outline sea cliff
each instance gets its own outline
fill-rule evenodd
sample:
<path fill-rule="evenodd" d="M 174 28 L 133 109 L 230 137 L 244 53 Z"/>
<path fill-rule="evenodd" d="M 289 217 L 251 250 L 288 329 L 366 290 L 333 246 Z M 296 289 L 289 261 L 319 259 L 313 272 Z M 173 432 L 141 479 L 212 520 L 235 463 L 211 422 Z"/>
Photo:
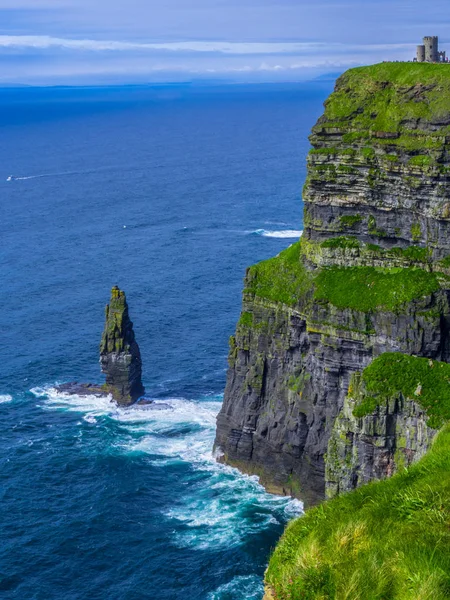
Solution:
<path fill-rule="evenodd" d="M 450 69 L 448 65 L 389 63 L 350 70 L 338 79 L 334 93 L 326 100 L 324 113 L 312 129 L 307 178 L 304 189 L 304 233 L 301 240 L 277 256 L 247 269 L 241 317 L 230 343 L 229 367 L 223 407 L 218 417 L 216 448 L 219 459 L 256 475 L 269 490 L 297 496 L 310 506 L 354 489 L 366 483 L 391 477 L 402 489 L 410 484 L 407 468 L 416 463 L 416 480 L 422 464 L 431 464 L 430 449 L 437 432 L 449 418 L 450 344 Z M 330 563 L 320 576 L 307 594 L 298 561 L 303 559 L 312 573 L 326 552 L 311 526 L 304 538 L 314 539 L 316 558 L 308 563 L 297 534 L 295 544 L 288 529 L 269 566 L 268 579 L 276 598 L 369 598 L 364 595 L 344 595 Z M 434 596 L 387 593 L 386 588 L 370 598 L 441 598 L 433 586 Z M 279 566 L 288 563 L 286 543 L 294 566 L 290 569 Z M 352 510 L 360 510 L 363 494 L 358 495 Z M 449 436 L 441 433 L 439 449 Z M 368 532 L 360 537 L 370 544 Z M 444 514 L 448 502 L 441 502 Z"/>

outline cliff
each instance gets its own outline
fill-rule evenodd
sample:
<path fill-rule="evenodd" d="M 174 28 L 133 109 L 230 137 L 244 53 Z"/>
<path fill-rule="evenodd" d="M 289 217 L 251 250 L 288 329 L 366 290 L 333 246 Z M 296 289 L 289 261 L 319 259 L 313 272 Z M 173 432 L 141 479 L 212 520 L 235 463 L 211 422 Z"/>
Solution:
<path fill-rule="evenodd" d="M 106 375 L 106 383 L 102 388 L 112 395 L 119 405 L 130 405 L 139 399 L 145 392 L 141 379 L 142 371 L 142 365 L 139 347 L 135 339 L 133 324 L 130 319 L 125 293 L 115 286 L 111 290 L 110 303 L 106 307 L 105 325 L 100 346 L 100 360 L 102 372 Z"/>
<path fill-rule="evenodd" d="M 269 490 L 297 496 L 310 506 L 329 499 L 289 525 L 270 561 L 266 575 L 267 599 L 440 600 L 450 597 L 450 431 L 450 307 L 450 66 L 444 65 L 390 63 L 350 70 L 337 81 L 335 91 L 326 102 L 324 114 L 313 128 L 304 193 L 304 233 L 301 240 L 277 256 L 247 269 L 241 317 L 230 343 L 229 368 L 223 406 L 217 421 L 216 449 L 219 460 L 257 474 Z"/>
<path fill-rule="evenodd" d="M 230 343 L 229 366 L 224 401 L 217 423 L 216 450 L 220 460 L 260 476 L 261 482 L 270 490 L 297 496 L 310 505 L 375 479 L 384 479 L 424 456 L 441 422 L 428 416 L 419 399 L 428 393 L 421 374 L 411 375 L 413 390 L 402 391 L 393 382 L 405 366 L 392 358 L 393 353 L 430 360 L 433 366 L 448 362 L 450 351 L 450 102 L 450 68 L 446 65 L 388 63 L 350 70 L 338 79 L 335 90 L 326 102 L 324 114 L 312 129 L 307 178 L 304 189 L 304 233 L 301 240 L 279 255 L 247 269 L 241 317 Z M 364 392 L 364 376 L 377 359 L 391 385 L 380 403 L 366 402 L 367 414 L 356 407 Z"/>

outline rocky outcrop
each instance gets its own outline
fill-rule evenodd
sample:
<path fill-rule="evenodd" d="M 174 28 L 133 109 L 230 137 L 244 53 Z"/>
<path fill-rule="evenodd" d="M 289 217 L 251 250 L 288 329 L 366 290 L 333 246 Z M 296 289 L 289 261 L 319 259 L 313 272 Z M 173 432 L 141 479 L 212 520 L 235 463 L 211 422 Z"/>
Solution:
<path fill-rule="evenodd" d="M 220 460 L 258 475 L 269 490 L 295 495 L 310 504 L 370 480 L 385 477 L 424 454 L 436 429 L 427 425 L 426 409 L 402 396 L 399 389 L 364 418 L 354 416 L 349 383 L 379 356 L 393 352 L 447 362 L 450 355 L 450 280 L 450 110 L 442 98 L 450 89 L 450 71 L 445 67 L 429 70 L 410 65 L 384 64 L 351 70 L 339 79 L 310 138 L 313 147 L 308 158 L 308 175 L 304 190 L 304 232 L 301 242 L 270 260 L 251 267 L 247 272 L 241 318 L 230 344 L 229 368 L 223 406 L 217 421 L 216 452 Z"/>
<path fill-rule="evenodd" d="M 106 383 L 102 385 L 87 383 L 70 382 L 56 386 L 57 391 L 64 394 L 101 397 L 110 394 L 116 403 L 122 406 L 128 406 L 132 404 L 143 409 L 161 410 L 172 407 L 162 403 L 157 403 L 143 396 L 145 392 L 141 379 L 142 371 L 142 365 L 139 347 L 135 339 L 132 323 L 129 316 L 125 293 L 115 286 L 111 290 L 110 304 L 106 306 L 106 320 L 100 346 L 100 362 L 102 371 L 106 376 Z"/>
<path fill-rule="evenodd" d="M 429 448 L 437 430 L 429 427 L 426 411 L 417 403 L 409 400 L 398 394 L 398 396 L 387 400 L 371 414 L 360 418 L 354 416 L 355 400 L 349 396 L 345 399 L 343 407 L 335 421 L 327 448 L 326 463 L 326 497 L 330 498 L 371 481 L 389 477 L 399 470 L 410 465 L 422 457 Z"/>
<path fill-rule="evenodd" d="M 130 319 L 125 294 L 115 285 L 112 289 L 110 303 L 106 307 L 106 320 L 100 346 L 100 362 L 102 371 L 106 376 L 106 382 L 104 389 L 111 394 L 118 404 L 126 406 L 136 402 L 145 392 L 142 382 L 142 362 L 139 347 L 135 339 L 133 324 Z"/>

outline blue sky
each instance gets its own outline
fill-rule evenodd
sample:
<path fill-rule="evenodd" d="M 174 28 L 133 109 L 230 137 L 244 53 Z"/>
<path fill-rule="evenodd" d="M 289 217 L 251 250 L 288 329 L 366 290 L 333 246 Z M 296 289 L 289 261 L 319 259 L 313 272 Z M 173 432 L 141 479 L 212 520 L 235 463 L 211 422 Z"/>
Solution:
<path fill-rule="evenodd" d="M 441 0 L 430 2 L 414 0 L 88 0 L 0 0 L 0 83 L 57 84 L 132 83 L 214 79 L 232 81 L 292 81 L 306 79 L 325 73 L 341 71 L 351 66 L 389 60 L 405 60 L 411 58 L 423 35 L 439 35 L 443 46 L 450 40 L 448 3 Z"/>

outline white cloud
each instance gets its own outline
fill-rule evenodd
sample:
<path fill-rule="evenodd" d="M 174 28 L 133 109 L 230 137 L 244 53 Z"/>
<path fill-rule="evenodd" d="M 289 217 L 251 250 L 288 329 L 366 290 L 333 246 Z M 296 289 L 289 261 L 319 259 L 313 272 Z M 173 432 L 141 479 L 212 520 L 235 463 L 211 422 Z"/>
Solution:
<path fill-rule="evenodd" d="M 192 41 L 159 43 L 155 42 L 137 42 L 85 39 L 77 39 L 43 36 L 0 35 L 0 48 L 45 50 L 57 48 L 78 51 L 92 51 L 96 52 L 107 51 L 158 51 L 214 53 L 242 55 L 249 54 L 253 55 L 262 54 L 290 54 L 332 51 L 338 53 L 343 53 L 351 51 L 358 51 L 409 50 L 415 46 L 411 44 L 378 44 L 358 45 L 332 44 L 309 42 L 238 42 L 216 41 Z"/>

